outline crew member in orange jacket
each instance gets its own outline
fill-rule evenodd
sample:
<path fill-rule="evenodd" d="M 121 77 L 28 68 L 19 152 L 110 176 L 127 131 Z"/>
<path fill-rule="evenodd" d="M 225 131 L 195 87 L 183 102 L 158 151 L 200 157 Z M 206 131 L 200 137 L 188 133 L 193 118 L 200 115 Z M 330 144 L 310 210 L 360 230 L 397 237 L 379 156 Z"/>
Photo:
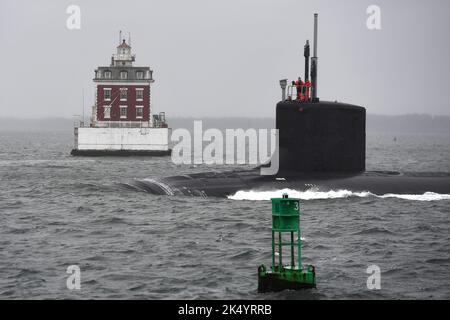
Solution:
<path fill-rule="evenodd" d="M 293 81 L 292 84 L 296 86 L 297 92 L 297 100 L 303 100 L 302 87 L 304 86 L 304 82 L 301 80 L 301 76 L 300 78 L 299 76 L 297 81 Z"/>
<path fill-rule="evenodd" d="M 304 101 L 309 101 L 310 99 L 311 86 L 311 82 L 309 80 L 304 83 Z"/>

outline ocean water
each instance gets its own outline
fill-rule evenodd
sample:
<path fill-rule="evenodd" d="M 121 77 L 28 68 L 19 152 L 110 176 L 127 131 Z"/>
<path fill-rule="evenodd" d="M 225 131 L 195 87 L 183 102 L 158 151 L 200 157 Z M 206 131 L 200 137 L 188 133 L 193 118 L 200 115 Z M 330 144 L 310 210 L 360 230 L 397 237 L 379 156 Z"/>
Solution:
<path fill-rule="evenodd" d="M 0 299 L 7 299 L 110 299 L 353 299 L 357 298 L 380 299 L 429 299 L 450 298 L 450 195 L 428 194 L 403 196 L 362 193 L 354 194 L 345 190 L 334 190 L 328 193 L 287 191 L 301 198 L 303 247 L 304 263 L 316 265 L 318 289 L 264 294 L 257 294 L 257 267 L 263 263 L 269 266 L 271 254 L 271 206 L 268 198 L 281 195 L 281 189 L 266 193 L 239 193 L 227 199 L 156 196 L 128 187 L 133 179 L 156 177 L 226 168 L 202 166 L 176 166 L 167 158 L 134 157 L 126 158 L 74 158 L 68 155 L 74 141 L 70 132 L 0 132 Z M 368 134 L 367 169 L 385 170 L 450 172 L 450 135 L 400 135 L 378 134 Z M 68 290 L 66 268 L 71 265 L 79 265 L 81 272 L 81 290 Z M 367 268 L 372 264 L 381 268 L 381 290 L 367 289 Z"/>

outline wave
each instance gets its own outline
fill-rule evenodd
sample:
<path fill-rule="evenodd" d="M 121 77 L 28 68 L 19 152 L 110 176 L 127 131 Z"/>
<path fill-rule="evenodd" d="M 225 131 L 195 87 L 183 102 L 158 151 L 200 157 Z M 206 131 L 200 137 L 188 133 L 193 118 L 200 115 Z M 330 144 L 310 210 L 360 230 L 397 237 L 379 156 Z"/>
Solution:
<path fill-rule="evenodd" d="M 432 192 L 427 192 L 421 195 L 407 194 L 392 194 L 392 193 L 381 195 L 377 195 L 367 191 L 361 192 L 354 192 L 347 190 L 341 190 L 319 191 L 314 189 L 310 189 L 305 191 L 299 191 L 292 189 L 280 189 L 282 190 L 262 191 L 251 190 L 249 191 L 237 191 L 234 195 L 228 196 L 228 199 L 235 200 L 267 201 L 273 198 L 279 198 L 286 193 L 292 198 L 297 198 L 303 200 L 313 200 L 334 199 L 354 197 L 364 198 L 368 197 L 385 198 L 395 198 L 413 201 L 431 201 L 450 200 L 450 194 L 440 194 Z"/>

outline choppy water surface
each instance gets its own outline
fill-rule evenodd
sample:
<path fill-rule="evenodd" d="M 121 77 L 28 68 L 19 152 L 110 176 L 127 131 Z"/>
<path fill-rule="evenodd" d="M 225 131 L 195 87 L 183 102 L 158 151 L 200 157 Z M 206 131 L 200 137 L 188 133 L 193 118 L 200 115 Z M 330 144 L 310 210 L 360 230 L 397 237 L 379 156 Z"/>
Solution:
<path fill-rule="evenodd" d="M 223 168 L 176 166 L 167 158 L 74 158 L 69 155 L 73 140 L 71 132 L 49 133 L 0 133 L 0 298 L 125 298 L 188 298 L 326 299 L 331 298 L 450 298 L 450 201 L 446 195 L 426 194 L 404 199 L 393 196 L 347 193 L 339 189 L 332 194 L 300 194 L 304 243 L 304 262 L 317 265 L 318 286 L 316 290 L 258 295 L 256 272 L 259 263 L 269 264 L 271 251 L 270 236 L 271 207 L 266 195 L 236 195 L 235 199 L 255 199 L 249 200 L 155 196 L 132 188 L 127 184 L 134 178 L 155 177 Z M 368 169 L 389 170 L 450 172 L 450 137 L 443 135 L 397 135 L 397 142 L 390 135 L 368 135 Z M 370 292 L 366 286 L 366 267 L 377 264 L 382 270 L 382 290 Z M 81 268 L 81 291 L 71 291 L 66 288 L 66 267 L 74 264 Z"/>

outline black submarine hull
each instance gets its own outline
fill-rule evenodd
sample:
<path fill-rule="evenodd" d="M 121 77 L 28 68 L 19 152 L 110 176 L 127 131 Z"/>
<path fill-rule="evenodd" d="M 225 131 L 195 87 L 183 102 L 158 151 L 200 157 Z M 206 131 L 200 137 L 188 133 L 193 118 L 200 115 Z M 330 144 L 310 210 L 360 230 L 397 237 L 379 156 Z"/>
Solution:
<path fill-rule="evenodd" d="M 260 175 L 260 167 L 250 170 L 215 172 L 208 172 L 155 179 L 134 180 L 134 184 L 148 192 L 160 195 L 171 195 L 227 197 L 239 191 L 253 190 L 257 191 L 289 189 L 304 191 L 313 188 L 318 191 L 345 190 L 356 192 L 370 192 L 377 195 L 394 194 L 422 194 L 426 192 L 433 192 L 443 194 L 450 194 L 450 173 L 405 173 L 381 171 L 365 171 L 366 128 L 366 111 L 363 107 L 342 103 L 321 101 L 317 102 L 282 101 L 277 104 L 276 126 L 279 131 L 279 172 L 272 176 Z"/>
<path fill-rule="evenodd" d="M 276 126 L 279 131 L 279 172 L 271 176 L 260 175 L 260 167 L 250 170 L 215 172 L 208 172 L 155 179 L 134 180 L 134 185 L 148 192 L 160 195 L 176 195 L 212 197 L 226 197 L 234 194 L 238 191 L 268 191 L 286 189 L 301 191 L 312 189 L 320 191 L 345 190 L 356 192 L 369 192 L 377 195 L 394 194 L 423 194 L 427 192 L 450 194 L 450 173 L 424 173 L 376 171 L 365 171 L 366 145 L 366 110 L 362 107 L 344 103 L 320 101 L 316 102 L 282 101 L 277 104 L 276 115 Z"/>
<path fill-rule="evenodd" d="M 239 191 L 271 191 L 285 189 L 293 189 L 299 191 L 305 191 L 311 189 L 319 191 L 344 190 L 355 192 L 369 192 L 377 195 L 394 194 L 423 194 L 427 192 L 432 192 L 442 194 L 450 194 L 450 173 L 408 173 L 368 171 L 360 174 L 308 174 L 288 173 L 275 176 L 261 176 L 258 169 L 251 170 L 216 172 L 209 172 L 176 176 L 158 179 L 151 179 L 135 180 L 133 184 L 149 193 L 160 195 L 176 195 L 210 197 L 228 197 Z"/>

